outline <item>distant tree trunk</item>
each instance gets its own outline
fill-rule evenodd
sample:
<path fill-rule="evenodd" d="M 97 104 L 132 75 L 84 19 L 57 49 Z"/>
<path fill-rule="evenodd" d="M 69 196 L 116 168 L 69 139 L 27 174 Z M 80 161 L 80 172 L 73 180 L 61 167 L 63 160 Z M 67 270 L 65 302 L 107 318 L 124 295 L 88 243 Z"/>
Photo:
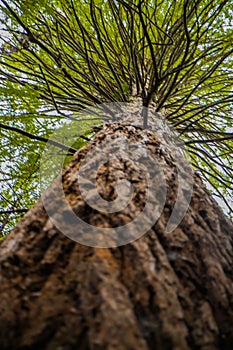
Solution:
<path fill-rule="evenodd" d="M 6 239 L 0 245 L 1 270 L 0 275 L 0 349 L 41 349 L 45 350 L 64 349 L 122 350 L 167 349 L 232 349 L 233 339 L 232 327 L 233 323 L 233 268 L 232 249 L 233 227 L 232 222 L 228 220 L 204 187 L 200 178 L 194 173 L 194 184 L 191 202 L 187 212 L 181 223 L 171 233 L 167 233 L 165 228 L 176 199 L 177 189 L 177 173 L 173 162 L 172 151 L 162 151 L 159 138 L 146 130 L 142 131 L 138 128 L 115 123 L 104 127 L 89 144 L 75 155 L 73 161 L 63 170 L 63 182 L 68 201 L 77 213 L 90 224 L 102 227 L 115 227 L 129 222 L 132 218 L 132 208 L 127 207 L 118 214 L 105 214 L 92 209 L 80 199 L 79 189 L 74 179 L 82 159 L 107 137 L 121 141 L 123 136 L 133 141 L 141 142 L 158 160 L 165 174 L 167 187 L 166 201 L 163 212 L 152 228 L 140 238 L 126 245 L 112 248 L 93 248 L 75 242 L 61 233 L 52 224 L 44 208 L 41 200 L 29 211 Z M 127 179 L 132 180 L 138 195 L 134 197 L 135 207 L 142 209 L 145 204 L 145 184 L 140 175 L 132 166 L 126 162 L 112 166 L 111 174 L 107 165 L 100 170 L 98 181 L 100 191 L 105 199 L 111 200 L 117 197 L 113 189 L 114 177 L 124 169 Z M 59 211 L 59 201 L 56 197 L 56 184 L 48 190 L 47 195 L 55 209 Z"/>

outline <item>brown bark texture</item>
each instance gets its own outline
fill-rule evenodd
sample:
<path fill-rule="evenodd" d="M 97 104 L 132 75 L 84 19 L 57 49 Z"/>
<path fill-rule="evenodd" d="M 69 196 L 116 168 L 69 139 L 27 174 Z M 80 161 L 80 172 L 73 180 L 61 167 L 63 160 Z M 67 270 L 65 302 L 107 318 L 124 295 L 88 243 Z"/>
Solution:
<path fill-rule="evenodd" d="M 62 178 L 67 200 L 75 213 L 89 224 L 100 227 L 114 227 L 130 222 L 144 206 L 146 201 L 146 181 L 135 165 L 124 159 L 104 165 L 99 170 L 97 179 L 98 189 L 104 199 L 111 200 L 116 198 L 114 186 L 118 177 L 123 174 L 133 184 L 134 192 L 132 200 L 134 205 L 129 205 L 117 213 L 107 213 L 99 212 L 86 204 L 81 195 L 76 177 L 80 164 L 85 155 L 92 152 L 93 148 L 107 140 L 114 139 L 120 142 L 122 137 L 137 143 L 141 143 L 159 163 L 165 175 L 167 190 L 166 201 L 162 214 L 150 230 L 140 238 L 120 247 L 106 248 L 96 248 L 80 244 L 61 233 L 52 223 L 45 210 L 41 200 L 29 211 L 15 228 L 0 245 L 0 350 L 24 349 L 63 350 L 69 349 L 88 350 L 103 350 L 194 349 L 212 350 L 217 349 L 233 349 L 233 261 L 232 256 L 233 224 L 222 212 L 203 185 L 199 176 L 194 173 L 194 183 L 191 202 L 181 223 L 170 233 L 166 233 L 166 225 L 176 201 L 177 189 L 177 174 L 171 149 L 161 146 L 161 138 L 152 132 L 128 125 L 122 125 L 116 122 L 105 126 L 88 145 L 76 153 L 72 161 L 63 171 Z M 55 212 L 61 211 L 56 183 L 48 189 L 46 196 Z M 82 235 L 76 227 L 78 237 Z"/>

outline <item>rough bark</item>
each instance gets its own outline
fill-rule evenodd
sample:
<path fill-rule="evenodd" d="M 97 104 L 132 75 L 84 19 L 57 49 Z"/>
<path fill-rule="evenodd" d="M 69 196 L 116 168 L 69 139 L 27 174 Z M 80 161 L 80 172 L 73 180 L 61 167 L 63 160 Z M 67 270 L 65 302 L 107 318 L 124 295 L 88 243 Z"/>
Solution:
<path fill-rule="evenodd" d="M 129 222 L 136 213 L 132 213 L 132 207 L 128 206 L 117 214 L 104 214 L 91 209 L 82 199 L 77 183 L 72 177 L 77 171 L 84 156 L 105 139 L 109 137 L 121 139 L 122 135 L 126 135 L 129 139 L 143 143 L 157 158 L 165 172 L 168 191 L 163 212 L 156 224 L 141 238 L 124 246 L 112 248 L 93 248 L 79 244 L 60 233 L 52 224 L 45 211 L 41 200 L 29 211 L 8 237 L 1 243 L 0 250 L 1 271 L 0 276 L 0 349 L 44 349 L 48 350 L 61 349 L 109 349 L 131 350 L 158 349 L 164 350 L 169 349 L 231 349 L 233 342 L 232 326 L 233 322 L 233 268 L 232 249 L 233 225 L 225 216 L 205 189 L 200 178 L 194 173 L 194 186 L 190 206 L 180 225 L 171 233 L 166 233 L 165 227 L 175 202 L 177 190 L 177 176 L 172 156 L 168 151 L 161 149 L 161 140 L 154 134 L 136 127 L 120 125 L 116 123 L 107 126 L 97 134 L 91 143 L 76 154 L 73 160 L 63 172 L 63 181 L 67 199 L 74 210 L 89 223 L 101 227 L 112 227 Z M 111 200 L 117 197 L 113 189 L 116 178 L 123 170 L 127 179 L 133 182 L 135 191 L 134 208 L 141 210 L 145 204 L 146 196 L 146 184 L 135 167 L 122 161 L 117 164 L 103 166 L 98 176 L 99 189 L 105 199 Z M 47 193 L 54 206 L 55 210 L 59 211 L 55 184 Z"/>

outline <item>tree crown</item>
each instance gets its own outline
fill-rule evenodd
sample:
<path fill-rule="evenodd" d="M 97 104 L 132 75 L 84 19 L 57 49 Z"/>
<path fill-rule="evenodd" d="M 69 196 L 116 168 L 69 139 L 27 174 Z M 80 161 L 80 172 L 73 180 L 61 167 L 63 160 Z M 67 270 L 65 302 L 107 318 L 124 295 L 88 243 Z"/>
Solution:
<path fill-rule="evenodd" d="M 78 118 L 78 112 L 83 108 L 107 102 L 130 101 L 136 97 L 141 99 L 142 106 L 154 105 L 157 112 L 164 111 L 167 121 L 174 127 L 186 146 L 192 164 L 210 184 L 215 195 L 224 201 L 230 214 L 232 208 L 229 202 L 233 192 L 232 173 L 233 164 L 232 117 L 232 83 L 233 79 L 232 62 L 232 1 L 198 0 L 177 0 L 153 1 L 147 0 L 115 1 L 94 0 L 88 1 L 58 0 L 34 2 L 21 0 L 8 2 L 0 0 L 1 18 L 3 35 L 1 43 L 0 73 L 2 80 L 0 87 L 2 112 L 0 130 L 3 141 L 0 159 L 7 164 L 0 181 L 4 184 L 1 198 L 3 219 L 8 222 L 12 213 L 28 208 L 37 196 L 38 172 L 37 161 L 53 129 L 58 127 L 68 119 L 77 120 L 82 136 L 74 147 L 79 148 L 93 135 L 90 122 L 84 127 L 84 121 Z M 143 126 L 147 125 L 146 115 Z M 32 195 L 25 195 L 31 191 Z"/>

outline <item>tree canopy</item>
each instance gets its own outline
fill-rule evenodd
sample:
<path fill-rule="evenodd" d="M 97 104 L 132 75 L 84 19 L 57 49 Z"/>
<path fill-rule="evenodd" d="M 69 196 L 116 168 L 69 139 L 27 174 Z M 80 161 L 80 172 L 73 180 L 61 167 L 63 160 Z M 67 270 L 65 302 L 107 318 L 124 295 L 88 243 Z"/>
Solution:
<path fill-rule="evenodd" d="M 233 48 L 232 0 L 152 0 L 110 1 L 100 0 L 57 0 L 35 2 L 30 0 L 5 1 L 1 0 L 0 5 L 1 14 L 0 91 L 1 112 L 0 117 L 0 129 L 2 144 L 0 155 L 2 170 L 0 179 L 1 193 L 0 201 L 3 232 L 7 233 L 19 216 L 31 206 L 39 196 L 38 185 L 39 170 L 38 166 L 42 151 L 52 132 L 68 120 L 75 120 L 80 135 L 74 148 L 78 149 L 93 136 L 91 125 L 96 123 L 90 120 L 86 125 L 78 116 L 79 110 L 102 103 L 123 101 L 129 102 L 136 97 L 141 99 L 143 105 L 147 107 L 153 104 L 158 112 L 163 111 L 167 121 L 176 131 L 185 144 L 190 162 L 211 187 L 213 194 L 224 202 L 230 216 L 233 211 L 231 201 L 233 190 L 232 170 L 233 166 L 232 103 L 233 63 L 232 57 Z M 65 142 L 61 141 L 57 145 L 58 152 L 64 151 Z M 148 118 L 144 115 L 144 127 Z"/>

